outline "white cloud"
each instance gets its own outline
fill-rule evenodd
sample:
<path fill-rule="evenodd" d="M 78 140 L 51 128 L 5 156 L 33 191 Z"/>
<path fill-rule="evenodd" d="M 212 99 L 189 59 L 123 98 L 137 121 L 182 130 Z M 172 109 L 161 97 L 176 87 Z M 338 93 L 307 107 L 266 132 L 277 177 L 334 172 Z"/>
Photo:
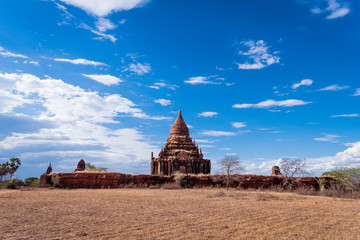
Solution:
<path fill-rule="evenodd" d="M 336 85 L 331 85 L 320 89 L 317 91 L 336 91 L 343 90 L 349 88 L 349 86 L 339 86 L 335 84 Z"/>
<path fill-rule="evenodd" d="M 90 14 L 95 16 L 102 17 L 106 16 L 114 12 L 128 10 L 138 7 L 142 6 L 150 0 L 100 0 L 102 1 L 96 0 L 59 0 L 67 4 L 80 8 Z"/>
<path fill-rule="evenodd" d="M 128 70 L 137 74 L 138 75 L 143 75 L 150 72 L 151 71 L 151 67 L 150 64 L 146 63 L 143 64 L 139 63 L 131 63 L 127 69 L 125 70 Z"/>
<path fill-rule="evenodd" d="M 232 148 L 219 148 L 219 150 L 228 151 L 232 150 L 230 149 Z"/>
<path fill-rule="evenodd" d="M 159 90 L 162 88 L 167 88 L 175 91 L 179 86 L 175 85 L 171 85 L 164 82 L 165 81 L 162 81 L 154 83 L 151 87 L 150 85 L 149 88 L 151 88 Z"/>
<path fill-rule="evenodd" d="M 169 119 L 164 117 L 153 117 L 149 116 L 136 106 L 132 101 L 117 94 L 112 94 L 102 97 L 96 92 L 86 91 L 78 87 L 68 84 L 61 80 L 49 78 L 42 79 L 30 74 L 25 74 L 8 73 L 4 74 L 0 74 L 0 86 L 4 95 L 13 97 L 7 97 L 7 104 L 2 104 L 0 111 L 2 113 L 13 113 L 15 109 L 24 106 L 26 103 L 35 105 L 45 110 L 40 111 L 36 116 L 36 120 L 47 120 L 65 122 L 85 121 L 91 123 L 114 123 L 114 119 L 119 113 L 131 115 L 131 116 L 144 119 L 152 119 L 156 120 Z"/>
<path fill-rule="evenodd" d="M 334 0 L 329 0 L 328 3 L 329 5 L 327 9 L 326 10 L 331 14 L 326 17 L 328 19 L 332 19 L 345 16 L 346 15 L 350 12 L 349 4 L 346 2 L 342 2 Z"/>
<path fill-rule="evenodd" d="M 348 144 L 349 147 L 345 150 L 341 152 L 339 152 L 333 156 L 329 156 L 317 158 L 308 158 L 308 166 L 311 171 L 322 173 L 336 168 L 347 167 L 360 167 L 360 142 L 354 142 L 356 143 Z"/>
<path fill-rule="evenodd" d="M 86 74 L 82 74 L 82 75 L 98 82 L 108 86 L 114 85 L 118 85 L 119 83 L 124 81 L 119 78 L 111 75 L 102 75 L 94 74 L 90 75 Z"/>
<path fill-rule="evenodd" d="M 72 22 L 77 28 L 81 28 L 89 31 L 99 36 L 100 37 L 93 38 L 97 40 L 102 40 L 106 39 L 112 41 L 114 44 L 117 40 L 112 34 L 107 34 L 100 31 L 103 30 L 105 31 L 111 29 L 117 27 L 108 20 L 103 18 L 103 20 L 99 19 L 95 24 L 100 30 L 96 30 L 92 27 L 82 21 L 78 18 L 68 12 L 67 8 L 62 5 L 55 2 L 55 3 L 57 7 L 62 13 L 62 18 L 63 18 L 62 22 L 58 23 L 58 25 L 70 25 Z"/>
<path fill-rule="evenodd" d="M 280 61 L 280 57 L 277 56 L 278 52 L 269 52 L 269 46 L 262 40 L 256 41 L 251 40 L 247 41 L 243 41 L 239 43 L 244 47 L 249 49 L 246 51 L 241 50 L 237 53 L 240 55 L 245 56 L 253 61 L 253 63 L 245 62 L 247 63 L 238 64 L 238 68 L 241 69 L 261 69 L 270 65 L 281 62 Z"/>
<path fill-rule="evenodd" d="M 208 84 L 221 84 L 221 81 L 223 80 L 216 79 L 220 81 L 216 82 L 214 81 L 210 81 L 211 78 L 218 77 L 215 75 L 211 75 L 213 76 L 203 76 L 191 77 L 183 82 L 191 85 Z"/>
<path fill-rule="evenodd" d="M 345 0 L 326 0 L 324 1 L 316 1 L 316 5 L 311 9 L 311 12 L 315 14 L 320 14 L 325 13 L 327 14 L 326 18 L 329 19 L 333 19 L 337 18 L 342 17 L 350 13 L 350 2 Z"/>
<path fill-rule="evenodd" d="M 28 57 L 24 55 L 20 54 L 16 54 L 5 50 L 4 48 L 0 46 L 0 55 L 4 57 L 9 57 L 22 58 L 27 59 Z"/>
<path fill-rule="evenodd" d="M 348 148 L 343 151 L 336 154 L 332 156 L 328 156 L 316 158 L 307 157 L 306 170 L 312 174 L 319 176 L 324 172 L 332 170 L 336 168 L 351 167 L 360 167 L 360 142 L 354 142 L 356 143 L 347 144 Z M 271 167 L 275 165 L 279 165 L 282 158 L 274 160 L 258 159 L 264 161 L 258 161 L 254 160 L 248 161 L 244 161 L 244 164 L 246 164 L 248 173 L 255 174 L 253 173 L 260 174 L 269 175 L 271 171 Z"/>
<path fill-rule="evenodd" d="M 280 101 L 272 100 L 271 99 L 255 104 L 235 104 L 231 107 L 236 108 L 262 108 L 281 107 L 290 107 L 294 106 L 305 105 L 310 103 L 312 102 L 305 102 L 301 100 L 291 99 Z"/>
<path fill-rule="evenodd" d="M 308 86 L 312 85 L 313 81 L 314 80 L 308 79 L 304 79 L 302 80 L 298 83 L 294 83 L 291 87 L 293 89 L 295 89 L 301 86 Z"/>
<path fill-rule="evenodd" d="M 315 138 L 314 139 L 314 140 L 319 141 L 324 141 L 329 142 L 336 143 L 340 142 L 338 140 L 338 138 L 342 136 L 340 136 L 332 134 L 329 134 L 323 133 L 324 136 L 323 137 Z"/>
<path fill-rule="evenodd" d="M 128 20 L 126 19 L 121 19 L 119 22 L 120 25 L 125 24 L 125 22 Z"/>
<path fill-rule="evenodd" d="M 109 20 L 110 19 L 100 17 L 96 23 L 95 24 L 96 28 L 101 32 L 106 32 L 108 30 L 112 30 L 116 28 L 117 26 Z"/>
<path fill-rule="evenodd" d="M 285 131 L 269 131 L 271 132 L 267 132 L 273 134 L 283 133 Z"/>
<path fill-rule="evenodd" d="M 36 66 L 40 66 L 39 62 L 35 61 L 25 61 L 22 63 L 27 64 L 32 64 Z"/>
<path fill-rule="evenodd" d="M 360 96 L 360 88 L 357 88 L 355 94 L 354 92 L 353 96 Z"/>
<path fill-rule="evenodd" d="M 207 117 L 213 117 L 219 114 L 216 112 L 201 112 L 203 113 L 199 113 L 198 116 Z"/>
<path fill-rule="evenodd" d="M 131 162 L 137 162 L 146 161 L 150 152 L 155 150 L 156 148 L 147 142 L 146 138 L 139 130 L 128 128 L 114 130 L 95 124 L 91 124 L 84 122 L 75 122 L 73 123 L 60 123 L 51 128 L 41 128 L 38 132 L 30 133 L 13 133 L 0 141 L 0 148 L 4 150 L 16 151 L 20 155 L 21 159 L 30 164 L 30 162 L 39 161 L 38 159 L 45 158 L 46 160 L 51 159 L 53 167 L 58 166 L 55 170 L 59 171 L 60 163 L 65 162 L 67 166 L 72 163 L 74 169 L 77 162 L 81 157 L 87 161 L 101 161 L 102 164 L 117 166 L 122 163 L 127 164 Z M 62 160 L 56 164 L 57 158 Z"/>
<path fill-rule="evenodd" d="M 108 166 L 112 164 L 118 168 L 120 163 L 125 165 L 131 162 L 147 162 L 149 153 L 157 149 L 149 143 L 148 137 L 143 135 L 139 130 L 130 128 L 116 129 L 116 125 L 111 129 L 102 125 L 104 123 L 117 123 L 119 114 L 146 119 L 166 119 L 162 117 L 151 117 L 146 114 L 131 101 L 117 94 L 100 95 L 96 92 L 89 91 L 67 83 L 59 79 L 41 78 L 30 74 L 6 73 L 0 75 L 0 113 L 16 117 L 20 115 L 41 123 L 41 127 L 25 132 L 13 132 L 3 137 L 0 141 L 0 148 L 4 154 L 4 151 L 17 152 L 18 156 L 30 165 L 38 161 L 51 159 L 53 166 L 60 166 L 62 162 L 76 166 L 77 161 L 81 158 L 91 161 L 100 161 Z M 35 109 L 33 112 L 28 109 Z"/>
<path fill-rule="evenodd" d="M 231 123 L 233 127 L 238 128 L 242 128 L 247 126 L 245 122 L 233 122 Z"/>
<path fill-rule="evenodd" d="M 211 136 L 217 136 L 215 137 L 224 136 L 232 136 L 237 135 L 233 132 L 222 131 L 210 130 L 205 130 L 201 132 L 202 135 Z"/>
<path fill-rule="evenodd" d="M 99 36 L 98 38 L 93 38 L 99 40 L 107 39 L 114 43 L 117 41 L 117 37 L 116 39 L 113 35 L 109 34 L 107 34 L 93 30 L 90 31 Z"/>
<path fill-rule="evenodd" d="M 165 99 L 157 99 L 153 102 L 158 103 L 162 106 L 166 106 L 171 105 L 171 100 Z"/>
<path fill-rule="evenodd" d="M 36 66 L 40 66 L 39 62 L 35 61 L 29 61 L 29 64 L 32 64 Z"/>
<path fill-rule="evenodd" d="M 101 66 L 109 66 L 105 64 L 106 63 L 91 61 L 93 60 L 79 59 L 71 59 L 59 58 L 55 58 L 54 61 L 61 62 L 66 62 L 78 65 L 84 65 Z"/>
<path fill-rule="evenodd" d="M 338 115 L 332 115 L 331 117 L 335 118 L 340 117 L 359 117 L 360 115 L 358 114 L 342 114 Z"/>

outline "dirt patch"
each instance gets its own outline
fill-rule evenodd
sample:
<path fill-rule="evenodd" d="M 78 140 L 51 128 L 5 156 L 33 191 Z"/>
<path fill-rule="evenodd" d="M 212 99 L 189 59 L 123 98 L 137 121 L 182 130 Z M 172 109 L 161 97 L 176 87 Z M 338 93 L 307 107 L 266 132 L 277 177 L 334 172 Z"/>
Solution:
<path fill-rule="evenodd" d="M 0 209 L 1 215 L 0 224 L 1 234 L 0 239 L 358 239 L 360 228 L 360 200 L 344 201 L 326 197 L 302 196 L 286 193 L 235 190 L 203 189 L 89 189 L 60 190 L 38 190 L 34 191 L 6 190 L 0 191 Z"/>

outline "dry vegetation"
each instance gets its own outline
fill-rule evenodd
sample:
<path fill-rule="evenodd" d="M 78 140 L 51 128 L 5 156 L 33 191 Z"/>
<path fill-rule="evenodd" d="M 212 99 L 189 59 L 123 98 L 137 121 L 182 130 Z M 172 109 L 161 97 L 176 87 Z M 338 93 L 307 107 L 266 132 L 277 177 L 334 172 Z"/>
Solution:
<path fill-rule="evenodd" d="M 290 193 L 282 193 L 238 190 L 208 189 L 179 189 L 175 190 L 159 189 L 126 189 L 98 190 L 82 189 L 72 190 L 50 189 L 36 189 L 27 191 L 13 190 L 0 190 L 0 209 L 1 213 L 0 224 L 1 233 L 0 239 L 152 239 L 359 239 L 360 227 L 360 200 L 298 195 Z"/>

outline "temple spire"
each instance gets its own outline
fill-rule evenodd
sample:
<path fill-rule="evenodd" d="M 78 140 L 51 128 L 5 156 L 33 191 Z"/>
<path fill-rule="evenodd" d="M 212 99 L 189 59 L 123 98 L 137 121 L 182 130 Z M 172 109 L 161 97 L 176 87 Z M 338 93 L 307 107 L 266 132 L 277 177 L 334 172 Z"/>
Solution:
<path fill-rule="evenodd" d="M 181 114 L 181 110 L 180 109 L 177 118 L 172 127 L 170 131 L 170 135 L 184 135 L 189 136 L 189 131 L 187 126 Z"/>

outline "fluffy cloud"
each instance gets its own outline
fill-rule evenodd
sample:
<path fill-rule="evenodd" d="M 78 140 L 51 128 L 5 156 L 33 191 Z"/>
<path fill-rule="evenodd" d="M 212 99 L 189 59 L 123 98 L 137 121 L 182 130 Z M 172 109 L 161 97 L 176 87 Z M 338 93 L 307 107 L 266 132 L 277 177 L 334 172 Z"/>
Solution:
<path fill-rule="evenodd" d="M 100 0 L 102 1 L 94 0 L 59 0 L 67 4 L 80 8 L 90 14 L 95 16 L 102 17 L 106 16 L 114 12 L 128 10 L 141 6 L 148 2 L 150 0 Z"/>
<path fill-rule="evenodd" d="M 80 59 L 71 59 L 59 58 L 55 58 L 54 61 L 61 62 L 66 62 L 78 65 L 84 65 L 101 66 L 108 66 L 105 63 L 93 61 L 92 60 Z"/>
<path fill-rule="evenodd" d="M 324 1 L 316 1 L 316 4 L 311 10 L 312 13 L 317 14 L 326 13 L 327 15 L 326 19 L 333 19 L 337 18 L 342 17 L 350 13 L 350 5 L 349 1 L 339 0 L 328 0 Z"/>
<path fill-rule="evenodd" d="M 0 55 L 4 57 L 9 57 L 22 58 L 27 59 L 28 57 L 24 55 L 20 54 L 16 54 L 5 50 L 4 48 L 0 46 Z"/>
<path fill-rule="evenodd" d="M 308 79 L 304 79 L 302 80 L 298 83 L 294 83 L 291 87 L 293 89 L 295 89 L 301 86 L 308 86 L 312 85 L 313 81 L 314 80 Z"/>
<path fill-rule="evenodd" d="M 60 166 L 62 161 L 64 166 L 70 162 L 73 166 L 81 158 L 88 160 L 100 161 L 108 166 L 115 163 L 141 162 L 147 160 L 149 152 L 154 151 L 155 147 L 148 143 L 148 137 L 144 136 L 139 130 L 130 128 L 113 129 L 103 126 L 104 123 L 118 123 L 119 114 L 146 119 L 167 119 L 163 117 L 151 117 L 146 114 L 131 101 L 117 94 L 112 94 L 101 96 L 96 92 L 88 91 L 76 86 L 66 83 L 59 79 L 46 78 L 42 79 L 30 74 L 23 74 L 12 73 L 8 74 L 0 74 L 0 113 L 9 116 L 24 116 L 40 123 L 44 122 L 41 127 L 25 132 L 12 132 L 0 139 L 0 149 L 2 149 L 2 155 L 16 151 L 19 157 L 34 165 L 34 161 L 50 161 L 55 161 L 54 166 Z"/>
<path fill-rule="evenodd" d="M 214 136 L 218 137 L 223 136 L 232 136 L 237 135 L 233 132 L 222 131 L 210 130 L 205 130 L 200 133 L 203 135 L 210 136 Z"/>
<path fill-rule="evenodd" d="M 335 118 L 338 117 L 359 117 L 359 114 L 341 114 L 339 115 L 332 115 L 331 117 Z"/>
<path fill-rule="evenodd" d="M 356 143 L 347 144 L 348 148 L 343 151 L 336 154 L 332 156 L 328 156 L 316 158 L 306 157 L 307 161 L 306 168 L 307 172 L 319 176 L 326 171 L 332 170 L 336 168 L 349 167 L 360 167 L 360 142 L 354 142 Z M 271 171 L 271 167 L 275 165 L 279 165 L 282 158 L 278 158 L 280 159 L 272 160 L 259 161 L 255 160 L 249 161 L 244 161 L 247 167 L 247 172 L 253 174 L 263 174 L 268 175 Z"/>
<path fill-rule="evenodd" d="M 335 84 L 336 85 L 331 85 L 320 89 L 317 91 L 336 91 L 343 90 L 349 88 L 349 86 L 339 86 Z"/>
<path fill-rule="evenodd" d="M 280 101 L 272 100 L 271 99 L 255 104 L 235 104 L 231 107 L 236 108 L 262 108 L 281 107 L 290 107 L 294 106 L 305 105 L 310 103 L 312 102 L 305 102 L 301 100 L 291 99 Z"/>
<path fill-rule="evenodd" d="M 326 171 L 333 170 L 331 169 L 342 167 L 360 167 L 360 142 L 354 142 L 356 143 L 347 144 L 348 148 L 342 152 L 339 152 L 333 156 L 329 156 L 318 158 L 308 158 L 308 162 L 309 168 L 312 171 L 322 173 Z"/>
<path fill-rule="evenodd" d="M 214 75 L 210 76 L 203 76 L 191 77 L 183 82 L 189 84 L 193 85 L 197 85 L 204 84 L 204 85 L 209 84 L 213 84 L 218 85 L 216 84 L 221 84 L 224 79 L 222 78 L 216 78 L 217 77 L 217 75 Z M 213 78 L 215 78 L 217 79 L 214 79 L 219 81 L 211 81 L 209 80 Z"/>
<path fill-rule="evenodd" d="M 86 91 L 78 87 L 68 84 L 61 80 L 49 78 L 42 79 L 30 74 L 25 74 L 8 73 L 4 74 L 0 74 L 1 81 L 0 86 L 5 96 L 11 96 L 12 98 L 8 97 L 8 104 L 2 104 L 0 112 L 5 113 L 12 113 L 17 108 L 21 107 L 26 103 L 40 105 L 44 110 L 38 113 L 36 117 L 39 120 L 48 120 L 65 122 L 84 121 L 95 123 L 115 123 L 113 119 L 119 113 L 128 114 L 134 117 L 146 119 L 165 119 L 162 117 L 151 117 L 144 113 L 134 103 L 128 99 L 123 97 L 118 94 L 112 94 L 102 97 L 96 92 Z M 12 103 L 10 99 L 15 99 Z"/>
<path fill-rule="evenodd" d="M 158 103 L 162 106 L 166 106 L 171 105 L 171 100 L 165 99 L 158 99 L 153 102 Z"/>
<path fill-rule="evenodd" d="M 355 94 L 354 92 L 353 96 L 360 96 L 360 88 L 357 88 Z"/>
<path fill-rule="evenodd" d="M 231 123 L 233 127 L 238 128 L 242 128 L 247 126 L 245 122 L 233 122 Z"/>
<path fill-rule="evenodd" d="M 124 81 L 119 78 L 114 76 L 108 75 L 100 75 L 94 74 L 90 75 L 86 74 L 81 74 L 84 76 L 101 83 L 108 86 L 114 85 L 118 85 L 119 83 Z"/>
<path fill-rule="evenodd" d="M 150 72 L 151 71 L 151 67 L 150 64 L 146 63 L 143 64 L 139 63 L 131 63 L 127 69 L 125 70 L 128 70 L 137 74 L 138 75 L 143 75 Z"/>
<path fill-rule="evenodd" d="M 97 22 L 95 23 L 96 27 L 100 32 L 104 32 L 108 30 L 111 30 L 116 28 L 116 25 L 112 23 L 109 19 L 103 18 L 99 18 Z"/>
<path fill-rule="evenodd" d="M 337 135 L 331 134 L 329 134 L 323 133 L 324 136 L 323 137 L 315 138 L 314 139 L 314 140 L 318 141 L 322 141 L 336 143 L 340 142 L 338 140 L 338 138 L 342 137 Z"/>
<path fill-rule="evenodd" d="M 247 48 L 247 50 L 242 50 L 238 51 L 239 56 L 240 55 L 245 56 L 250 59 L 251 59 L 252 63 L 247 62 L 245 63 L 238 64 L 238 68 L 241 69 L 261 69 L 276 63 L 279 63 L 280 59 L 281 58 L 276 55 L 279 53 L 275 52 L 270 52 L 269 50 L 270 46 L 268 46 L 263 40 L 255 41 L 251 40 L 249 41 L 244 41 L 240 42 L 243 48 Z"/>
<path fill-rule="evenodd" d="M 201 112 L 203 113 L 199 113 L 198 116 L 207 117 L 213 117 L 219 114 L 216 112 Z"/>

